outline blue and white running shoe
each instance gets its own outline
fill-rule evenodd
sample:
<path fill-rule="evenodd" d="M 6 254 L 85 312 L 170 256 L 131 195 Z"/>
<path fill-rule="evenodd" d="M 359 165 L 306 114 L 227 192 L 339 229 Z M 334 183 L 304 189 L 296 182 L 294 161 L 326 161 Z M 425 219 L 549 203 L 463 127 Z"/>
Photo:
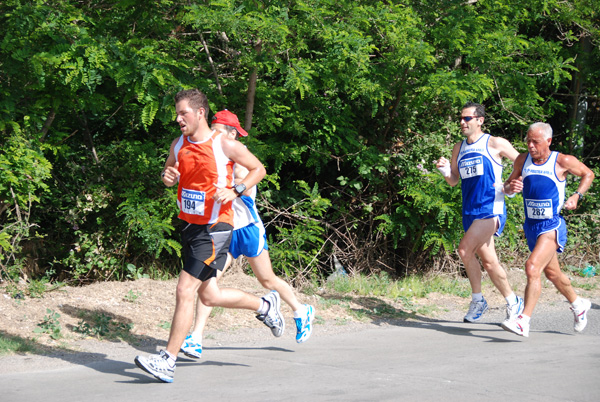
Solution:
<path fill-rule="evenodd" d="M 488 305 L 485 299 L 478 301 L 471 301 L 468 311 L 464 318 L 464 322 L 476 322 L 480 321 L 483 315 L 488 309 Z"/>
<path fill-rule="evenodd" d="M 315 315 L 315 311 L 312 305 L 305 305 L 307 312 L 306 317 L 294 318 L 296 325 L 297 330 L 296 341 L 298 343 L 302 343 L 308 340 L 311 335 L 313 327 L 312 323 L 314 319 Z"/>
<path fill-rule="evenodd" d="M 506 320 L 510 321 L 516 319 L 516 316 L 517 317 L 522 314 L 524 307 L 524 301 L 522 297 L 517 296 L 517 302 L 511 305 L 509 304 L 506 305 Z"/>
<path fill-rule="evenodd" d="M 192 358 L 201 358 L 202 352 L 202 344 L 195 341 L 192 337 L 192 335 L 188 335 L 185 339 L 180 351 L 185 355 Z"/>

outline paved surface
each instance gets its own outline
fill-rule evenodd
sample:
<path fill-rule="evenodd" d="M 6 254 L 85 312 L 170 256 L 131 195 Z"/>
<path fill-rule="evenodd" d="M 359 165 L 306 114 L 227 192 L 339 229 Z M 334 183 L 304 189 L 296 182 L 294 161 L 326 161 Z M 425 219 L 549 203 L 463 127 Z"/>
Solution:
<path fill-rule="evenodd" d="M 314 336 L 306 344 L 296 345 L 291 336 L 275 339 L 270 337 L 250 343 L 206 348 L 203 358 L 197 361 L 180 356 L 172 385 L 161 383 L 135 366 L 132 360 L 139 350 L 125 348 L 123 358 L 107 359 L 89 364 L 63 366 L 42 371 L 0 375 L 0 400 L 9 402 L 28 401 L 180 401 L 431 401 L 600 401 L 600 382 L 597 378 L 600 359 L 600 306 L 595 303 L 589 315 L 590 323 L 583 334 L 574 334 L 572 330 L 572 315 L 567 309 L 538 313 L 529 338 L 521 338 L 502 330 L 496 323 L 466 324 L 459 322 L 410 321 L 337 334 L 319 334 L 317 325 Z"/>

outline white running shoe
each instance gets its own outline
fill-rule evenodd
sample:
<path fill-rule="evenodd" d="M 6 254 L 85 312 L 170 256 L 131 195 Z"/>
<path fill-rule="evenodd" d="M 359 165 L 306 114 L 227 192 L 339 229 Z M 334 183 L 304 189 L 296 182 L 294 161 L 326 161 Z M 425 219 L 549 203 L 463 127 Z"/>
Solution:
<path fill-rule="evenodd" d="M 488 305 L 485 299 L 480 300 L 482 301 L 471 301 L 468 311 L 464 318 L 464 322 L 477 322 L 481 320 L 482 316 L 488 309 Z"/>
<path fill-rule="evenodd" d="M 505 330 L 516 334 L 525 337 L 529 337 L 530 324 L 525 322 L 521 314 L 513 319 L 508 319 L 502 322 L 501 327 Z"/>
<path fill-rule="evenodd" d="M 201 343 L 197 343 L 192 337 L 192 335 L 187 335 L 182 346 L 180 350 L 183 354 L 189 357 L 199 359 L 197 358 L 201 358 L 202 352 L 202 347 Z"/>
<path fill-rule="evenodd" d="M 285 322 L 281 314 L 280 307 L 280 296 L 277 291 L 273 290 L 268 294 L 262 297 L 262 299 L 269 303 L 269 309 L 266 314 L 261 314 L 256 316 L 257 319 L 261 321 L 267 326 L 271 329 L 272 334 L 276 337 L 280 337 L 283 333 L 285 328 Z"/>
<path fill-rule="evenodd" d="M 168 383 L 173 383 L 174 371 L 176 366 L 175 364 L 171 367 L 168 362 L 168 356 L 164 350 L 161 350 L 158 355 L 151 355 L 147 358 L 142 356 L 136 356 L 134 361 L 137 366 L 161 381 Z"/>
<path fill-rule="evenodd" d="M 511 305 L 507 304 L 506 307 L 506 320 L 510 320 L 515 318 L 519 316 L 523 312 L 524 306 L 524 301 L 522 297 L 517 296 L 517 302 Z"/>
<path fill-rule="evenodd" d="M 302 343 L 308 340 L 311 335 L 312 331 L 312 323 L 314 319 L 315 315 L 315 311 L 312 305 L 305 305 L 307 312 L 306 317 L 294 318 L 296 325 L 297 332 L 296 339 L 296 343 Z"/>
<path fill-rule="evenodd" d="M 575 332 L 579 332 L 583 331 L 587 324 L 587 314 L 591 307 L 591 301 L 587 299 L 582 299 L 582 309 L 576 309 L 571 306 L 571 310 L 574 315 L 574 328 Z"/>

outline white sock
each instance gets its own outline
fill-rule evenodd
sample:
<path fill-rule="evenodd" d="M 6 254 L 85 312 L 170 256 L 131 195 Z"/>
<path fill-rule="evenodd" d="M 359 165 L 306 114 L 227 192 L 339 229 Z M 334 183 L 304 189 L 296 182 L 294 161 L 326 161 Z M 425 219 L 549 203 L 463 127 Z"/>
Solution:
<path fill-rule="evenodd" d="M 164 351 L 168 357 L 167 361 L 170 366 L 173 367 L 176 363 L 177 356 L 174 356 L 165 349 Z"/>
<path fill-rule="evenodd" d="M 527 324 L 531 323 L 530 322 L 531 317 L 528 316 L 524 314 L 521 314 L 519 318 L 522 321 Z"/>
<path fill-rule="evenodd" d="M 296 311 L 294 311 L 294 318 L 302 318 L 306 316 L 307 312 L 307 308 L 305 305 L 301 305 L 299 309 Z"/>
<path fill-rule="evenodd" d="M 517 303 L 517 297 L 514 292 L 512 294 L 505 298 L 507 302 L 509 305 L 513 305 Z"/>
<path fill-rule="evenodd" d="M 483 300 L 483 296 L 482 293 L 472 293 L 472 300 L 475 301 L 481 301 Z"/>
<path fill-rule="evenodd" d="M 265 314 L 267 313 L 270 307 L 270 303 L 267 301 L 261 298 L 261 304 L 259 308 L 256 312 L 260 315 Z"/>
<path fill-rule="evenodd" d="M 571 304 L 573 308 L 577 309 L 582 306 L 583 299 L 582 298 L 578 296 L 574 302 L 572 303 Z"/>
<path fill-rule="evenodd" d="M 200 331 L 195 331 L 191 333 L 192 340 L 196 343 L 200 344 L 202 343 L 203 333 Z"/>

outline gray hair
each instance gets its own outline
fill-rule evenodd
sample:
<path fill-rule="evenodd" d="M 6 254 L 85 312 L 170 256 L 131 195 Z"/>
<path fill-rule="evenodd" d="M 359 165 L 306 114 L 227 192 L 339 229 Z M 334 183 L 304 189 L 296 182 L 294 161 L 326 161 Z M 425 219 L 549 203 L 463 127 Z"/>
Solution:
<path fill-rule="evenodd" d="M 531 124 L 528 130 L 529 131 L 535 130 L 539 130 L 543 135 L 545 139 L 551 139 L 553 135 L 553 131 L 551 126 L 549 124 L 541 122 L 538 122 Z"/>

